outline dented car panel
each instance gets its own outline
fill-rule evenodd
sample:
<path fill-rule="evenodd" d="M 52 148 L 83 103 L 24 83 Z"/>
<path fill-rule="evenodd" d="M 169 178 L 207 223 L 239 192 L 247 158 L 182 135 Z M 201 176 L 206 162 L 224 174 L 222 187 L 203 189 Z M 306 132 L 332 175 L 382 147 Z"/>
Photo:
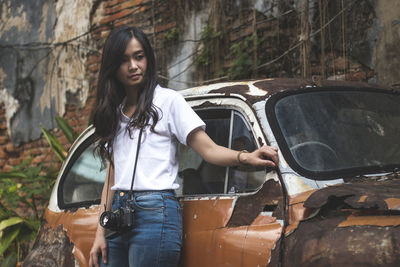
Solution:
<path fill-rule="evenodd" d="M 74 244 L 73 254 L 75 258 L 79 263 L 79 266 L 86 266 L 88 263 L 88 257 L 90 250 L 92 244 L 95 236 L 92 234 L 96 231 L 98 222 L 99 206 L 87 209 L 79 209 L 74 211 L 70 211 L 59 213 L 52 212 L 48 208 L 45 215 L 46 221 L 49 227 L 56 229 L 61 225 L 63 226 L 63 229 L 66 233 L 71 243 Z"/>
<path fill-rule="evenodd" d="M 205 162 L 188 147 L 180 147 L 180 168 L 177 180 L 181 186 L 176 192 L 182 208 L 184 230 L 181 266 L 329 266 L 333 265 L 356 266 L 400 266 L 400 179 L 398 171 L 400 164 L 397 140 L 400 122 L 400 110 L 389 106 L 398 101 L 399 92 L 394 89 L 363 83 L 293 79 L 267 79 L 263 80 L 212 84 L 180 91 L 192 107 L 206 123 L 208 133 L 217 143 L 239 150 L 245 149 L 250 150 L 266 144 L 279 147 L 279 165 L 273 169 L 259 169 L 242 166 L 230 168 L 213 166 Z M 65 236 L 66 247 L 73 247 L 72 252 L 76 265 L 88 266 L 89 251 L 94 238 L 99 206 L 99 187 L 104 180 L 105 173 L 88 170 L 99 166 L 91 156 L 90 136 L 94 133 L 90 127 L 74 144 L 56 182 L 45 218 L 43 239 L 48 238 L 51 228 L 60 237 Z M 288 105 L 298 108 L 297 96 L 301 97 L 311 92 L 310 97 L 323 97 L 326 102 L 332 97 L 334 105 L 328 112 L 316 104 L 317 111 L 293 111 Z M 390 97 L 382 98 L 384 102 L 381 116 L 367 102 L 352 104 L 352 98 L 347 96 L 348 92 L 354 92 L 358 99 L 367 99 L 369 94 L 382 92 Z M 372 152 L 365 148 L 350 147 L 347 141 L 353 138 L 352 134 L 364 133 L 357 139 L 374 138 L 370 143 L 377 143 L 384 137 L 386 143 L 378 148 L 371 146 Z M 323 127 L 329 120 L 351 130 L 340 132 L 342 139 L 336 138 L 339 133 L 330 125 L 328 131 L 313 131 L 313 127 Z M 294 117 L 302 112 L 319 115 L 324 113 L 328 120 L 313 121 L 313 116 Z M 356 159 L 349 151 L 363 149 Z M 280 101 L 287 96 L 292 96 L 290 101 Z M 346 101 L 337 102 L 344 93 Z M 288 117 L 281 116 L 288 109 Z M 381 102 L 379 97 L 368 97 Z M 342 104 L 343 110 L 334 110 Z M 380 147 L 389 147 L 387 153 Z M 67 254 L 66 263 L 71 261 Z"/>
<path fill-rule="evenodd" d="M 201 199 L 182 200 L 183 204 L 184 231 L 183 242 L 183 253 L 182 262 L 183 266 L 218 266 L 222 265 L 235 266 L 265 266 L 268 262 L 272 250 L 281 234 L 282 226 L 271 213 L 261 212 L 253 219 L 251 225 L 235 226 L 227 227 L 228 222 L 231 218 L 233 209 L 237 204 L 236 199 L 205 198 Z"/>

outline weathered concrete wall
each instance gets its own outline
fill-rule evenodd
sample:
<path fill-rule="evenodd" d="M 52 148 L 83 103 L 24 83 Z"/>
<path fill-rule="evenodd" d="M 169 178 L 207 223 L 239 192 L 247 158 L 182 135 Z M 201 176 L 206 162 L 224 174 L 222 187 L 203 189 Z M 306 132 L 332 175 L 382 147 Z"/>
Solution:
<path fill-rule="evenodd" d="M 301 73 L 300 49 L 301 19 L 300 0 L 202 0 L 196 1 L 174 0 L 157 1 L 153 0 L 82 0 L 78 1 L 60 0 L 3 0 L 0 5 L 0 170 L 8 170 L 30 154 L 36 162 L 53 162 L 55 158 L 40 134 L 39 124 L 49 128 L 55 128 L 55 115 L 62 115 L 80 133 L 88 123 L 93 102 L 103 43 L 110 30 L 118 26 L 128 24 L 140 27 L 147 33 L 155 50 L 161 83 L 176 89 L 186 88 L 197 84 L 230 79 L 277 77 L 299 77 Z M 312 75 L 324 75 L 330 79 L 373 81 L 389 85 L 400 85 L 397 70 L 399 66 L 400 4 L 397 0 L 322 0 L 324 7 L 322 13 L 319 7 L 320 0 L 309 0 L 310 45 L 311 49 L 308 56 Z M 322 57 L 320 14 L 324 15 L 325 51 Z M 60 137 L 63 144 L 67 144 L 66 140 L 56 128 L 54 134 Z"/>
<path fill-rule="evenodd" d="M 41 133 L 39 125 L 49 128 L 55 128 L 55 114 L 64 115 L 67 100 L 67 92 L 78 97 L 75 98 L 83 105 L 86 101 L 88 90 L 88 83 L 85 77 L 85 65 L 87 49 L 87 35 L 72 41 L 70 40 L 88 31 L 91 1 L 69 1 L 65 0 L 55 1 L 48 0 L 28 1 L 13 1 L 2 1 L 1 8 L 2 33 L 0 39 L 2 46 L 0 54 L 0 74 L 2 82 L 1 91 L 2 96 L 1 102 L 5 105 L 8 131 L 12 141 L 16 145 L 39 138 Z"/>
<path fill-rule="evenodd" d="M 51 120 L 51 112 L 46 112 L 42 113 L 37 108 L 38 100 L 41 95 L 45 82 L 44 76 L 38 67 L 48 64 L 48 58 L 45 56 L 51 51 L 49 47 L 29 48 L 25 48 L 23 44 L 32 43 L 45 43 L 50 41 L 53 37 L 53 33 L 52 28 L 56 20 L 54 7 L 52 1 L 46 0 L 38 1 L 4 1 L 1 5 L 1 11 L 2 33 L 0 39 L 0 43 L 8 45 L 2 48 L 0 54 L 0 71 L 2 78 L 2 94 L 5 98 L 4 104 L 6 105 L 7 121 L 8 128 L 13 140 L 18 143 L 38 137 L 40 129 L 33 129 L 32 125 L 39 125 L 42 120 L 45 126 L 51 126 L 46 122 Z"/>
<path fill-rule="evenodd" d="M 377 81 L 380 83 L 400 86 L 400 8 L 400 1 L 396 0 L 380 0 L 376 2 L 376 10 L 375 8 L 376 15 L 379 21 L 380 32 L 377 37 L 376 44 L 374 48 L 373 61 L 374 68 L 377 74 Z"/>

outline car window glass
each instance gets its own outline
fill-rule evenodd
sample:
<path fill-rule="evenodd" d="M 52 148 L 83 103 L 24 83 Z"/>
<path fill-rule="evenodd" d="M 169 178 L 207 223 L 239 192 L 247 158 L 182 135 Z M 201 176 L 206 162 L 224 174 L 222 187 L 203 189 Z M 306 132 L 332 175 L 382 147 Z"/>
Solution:
<path fill-rule="evenodd" d="M 257 169 L 253 167 L 245 166 L 239 166 L 230 168 L 229 169 L 228 188 L 227 186 L 228 193 L 232 193 L 252 191 L 256 190 L 263 182 L 265 178 L 265 172 L 263 168 Z M 245 122 L 244 118 L 239 112 L 234 112 L 234 119 L 233 123 L 231 147 L 232 149 L 240 151 L 243 150 L 252 151 L 258 148 L 257 147 L 251 130 Z"/>
<path fill-rule="evenodd" d="M 180 167 L 178 175 L 178 181 L 181 187 L 177 193 L 184 195 L 207 194 L 216 194 L 237 193 L 251 191 L 256 189 L 262 184 L 265 177 L 265 173 L 264 169 L 245 168 L 244 166 L 227 168 L 208 163 L 189 147 L 180 145 Z M 214 142 L 222 146 L 230 147 L 236 150 L 245 150 L 252 151 L 257 148 L 252 132 L 243 116 L 237 111 L 225 109 L 209 109 L 196 111 L 206 124 L 206 132 Z"/>
<path fill-rule="evenodd" d="M 67 206 L 69 205 L 76 206 L 80 203 L 95 202 L 100 200 L 103 186 L 106 174 L 106 169 L 101 167 L 101 162 L 100 157 L 94 156 L 93 151 L 95 145 L 93 144 L 88 145 L 82 144 L 74 153 L 68 165 L 62 181 L 59 194 L 61 205 Z"/>
<path fill-rule="evenodd" d="M 395 142 L 400 134 L 400 114 L 399 110 L 400 102 L 400 96 L 374 91 L 320 91 L 286 96 L 278 101 L 275 106 L 275 113 L 279 126 L 292 157 L 299 166 L 306 170 L 320 173 L 353 169 L 368 168 L 380 168 L 384 166 L 397 166 L 400 158 L 399 145 Z"/>

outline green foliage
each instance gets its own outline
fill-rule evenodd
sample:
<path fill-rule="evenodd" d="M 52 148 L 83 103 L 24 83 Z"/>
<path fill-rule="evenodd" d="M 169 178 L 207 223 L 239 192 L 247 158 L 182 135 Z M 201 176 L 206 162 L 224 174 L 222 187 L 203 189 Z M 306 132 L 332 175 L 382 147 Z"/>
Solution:
<path fill-rule="evenodd" d="M 32 157 L 24 160 L 22 164 L 13 167 L 12 171 L 0 173 L 0 181 L 1 185 L 0 192 L 0 197 L 6 204 L 9 209 L 14 211 L 22 207 L 28 207 L 32 210 L 34 219 L 40 219 L 40 214 L 38 214 L 38 208 L 46 203 L 49 197 L 52 186 L 57 175 L 57 171 L 51 167 L 44 167 L 43 165 L 35 166 L 31 165 Z"/>
<path fill-rule="evenodd" d="M 50 131 L 46 129 L 41 126 L 42 127 L 40 127 L 46 139 L 53 151 L 62 163 L 64 161 L 67 155 L 67 152 L 63 147 L 55 135 L 50 132 Z M 60 117 L 56 117 L 56 121 L 58 125 L 66 137 L 69 142 L 72 143 L 76 139 L 78 135 L 72 128 L 64 119 Z"/>
<path fill-rule="evenodd" d="M 229 57 L 232 58 L 232 63 L 231 67 L 227 71 L 228 78 L 232 80 L 249 78 L 254 70 L 253 69 L 254 65 L 257 65 L 257 62 L 254 62 L 253 54 L 255 51 L 255 47 L 259 45 L 263 40 L 263 39 L 258 38 L 256 34 L 252 34 L 254 35 L 248 37 L 239 42 L 232 45 L 231 44 Z"/>
<path fill-rule="evenodd" d="M 218 31 L 216 32 L 215 33 L 214 28 L 208 26 L 203 29 L 203 30 L 201 34 L 201 43 L 203 47 L 202 46 L 201 52 L 197 58 L 195 62 L 196 67 L 197 66 L 206 66 L 210 65 L 210 63 L 213 57 L 213 40 L 217 40 L 222 38 L 222 32 Z"/>
<path fill-rule="evenodd" d="M 78 136 L 78 135 L 73 129 L 67 122 L 64 118 L 57 116 L 56 119 L 56 121 L 58 125 L 69 142 L 72 144 Z"/>
<path fill-rule="evenodd" d="M 168 41 L 177 40 L 179 36 L 179 29 L 178 27 L 174 27 L 168 31 L 164 36 L 164 38 Z"/>
<path fill-rule="evenodd" d="M 14 252 L 13 252 L 6 256 L 6 257 L 3 261 L 1 267 L 15 267 L 17 264 L 17 259 L 18 257 L 16 253 Z"/>
<path fill-rule="evenodd" d="M 15 266 L 20 259 L 24 256 L 22 252 L 27 250 L 31 241 L 35 239 L 43 216 L 43 210 L 46 206 L 50 196 L 58 171 L 51 166 L 44 166 L 42 163 L 34 167 L 31 156 L 20 164 L 13 167 L 9 172 L 0 172 L 0 260 L 2 267 Z M 62 161 L 66 158 L 67 153 L 55 135 L 45 128 L 41 127 L 43 133 L 50 146 L 59 159 Z M 56 120 L 58 125 L 71 144 L 77 138 L 77 133 L 68 124 L 63 118 L 57 116 Z M 18 214 L 21 210 L 24 215 Z"/>
<path fill-rule="evenodd" d="M 13 258 L 20 259 L 22 255 L 20 253 L 21 247 L 27 249 L 30 241 L 35 239 L 42 217 L 41 211 L 48 201 L 57 173 L 51 168 L 46 168 L 41 165 L 35 166 L 31 166 L 31 158 L 27 158 L 22 164 L 13 167 L 12 171 L 0 173 L 0 197 L 5 204 L 0 204 L 0 255 L 0 259 L 4 258 L 2 266 L 15 266 Z M 27 211 L 25 216 L 18 214 L 19 209 Z M 3 265 L 7 263 L 12 265 Z"/>

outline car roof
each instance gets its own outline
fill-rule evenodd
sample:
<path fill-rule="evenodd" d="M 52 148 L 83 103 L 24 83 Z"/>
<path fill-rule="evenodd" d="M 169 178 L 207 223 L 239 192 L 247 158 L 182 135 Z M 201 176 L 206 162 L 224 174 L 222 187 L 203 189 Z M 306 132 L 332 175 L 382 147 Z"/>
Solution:
<path fill-rule="evenodd" d="M 213 96 L 238 97 L 247 101 L 251 104 L 253 104 L 263 100 L 277 93 L 284 91 L 296 90 L 306 88 L 331 87 L 362 88 L 374 88 L 388 90 L 395 90 L 393 88 L 372 83 L 348 81 L 343 81 L 323 80 L 315 77 L 311 79 L 281 78 L 254 80 L 218 83 L 200 86 L 179 91 L 186 99 L 207 96 Z"/>

